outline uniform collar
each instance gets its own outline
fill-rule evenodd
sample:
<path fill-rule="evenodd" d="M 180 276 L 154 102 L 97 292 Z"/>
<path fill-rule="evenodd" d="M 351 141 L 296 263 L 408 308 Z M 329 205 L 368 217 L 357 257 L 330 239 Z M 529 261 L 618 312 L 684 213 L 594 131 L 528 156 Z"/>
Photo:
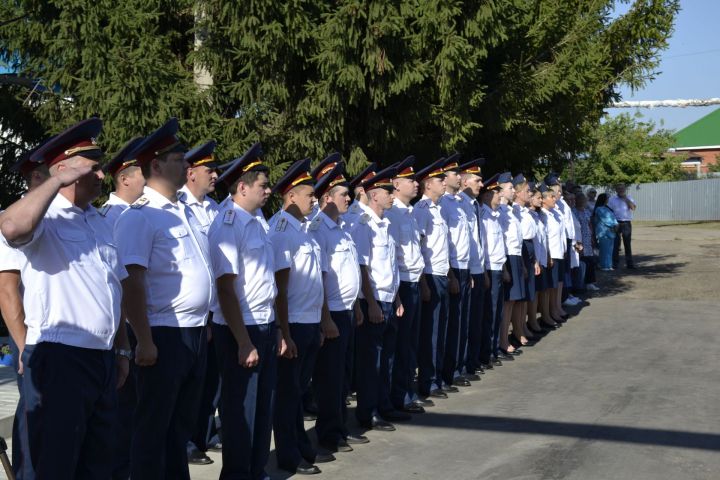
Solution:
<path fill-rule="evenodd" d="M 108 201 L 104 204 L 109 205 L 116 205 L 129 206 L 129 203 L 125 201 L 121 198 L 114 193 L 116 192 L 111 192 L 108 197 Z"/>
<path fill-rule="evenodd" d="M 372 209 L 368 208 L 365 212 L 369 217 L 371 219 L 377 224 L 383 224 L 387 220 L 383 217 L 381 219 Z"/>
<path fill-rule="evenodd" d="M 423 195 L 420 201 L 425 201 L 428 205 L 430 208 L 437 207 L 438 204 L 434 203 L 431 198 L 424 194 Z M 438 199 L 438 203 L 439 201 L 441 199 Z"/>
<path fill-rule="evenodd" d="M 185 184 L 178 192 L 178 199 L 184 203 L 190 205 L 195 204 L 199 205 L 203 205 L 205 203 L 199 201 L 192 193 Z"/>
<path fill-rule="evenodd" d="M 404 210 L 408 210 L 406 211 L 412 212 L 413 208 L 412 205 L 407 205 L 403 202 L 397 198 L 393 198 L 393 205 L 398 208 Z"/>
<path fill-rule="evenodd" d="M 458 195 L 463 199 L 466 200 L 471 203 L 477 202 L 477 200 L 473 198 L 468 195 L 463 191 L 460 191 Z"/>
<path fill-rule="evenodd" d="M 285 218 L 288 224 L 292 225 L 297 231 L 302 231 L 303 223 L 301 223 L 298 219 L 293 216 L 289 214 L 284 210 L 282 210 L 280 216 L 281 214 L 281 217 Z"/>
<path fill-rule="evenodd" d="M 445 192 L 442 196 L 459 202 L 462 201 L 462 196 L 461 198 L 458 194 L 454 194 L 447 192 Z"/>
<path fill-rule="evenodd" d="M 50 204 L 55 208 L 65 210 L 72 210 L 78 213 L 85 214 L 89 214 L 96 213 L 95 208 L 91 204 L 84 210 L 74 204 L 60 193 L 58 193 Z"/>
<path fill-rule="evenodd" d="M 326 214 L 321 210 L 322 211 L 319 211 L 317 216 L 321 218 L 323 222 L 327 225 L 327 227 L 331 229 L 336 228 L 340 228 L 340 225 L 334 221 Z"/>
<path fill-rule="evenodd" d="M 154 189 L 146 185 L 143 190 L 143 195 L 148 198 L 151 202 L 160 207 L 164 208 L 168 206 L 178 209 L 179 205 L 172 202 L 166 197 Z M 179 198 L 177 203 L 180 203 Z"/>
<path fill-rule="evenodd" d="M 247 225 L 251 220 L 256 220 L 256 217 L 233 201 L 232 202 L 233 209 L 236 213 L 236 216 L 243 226 Z"/>

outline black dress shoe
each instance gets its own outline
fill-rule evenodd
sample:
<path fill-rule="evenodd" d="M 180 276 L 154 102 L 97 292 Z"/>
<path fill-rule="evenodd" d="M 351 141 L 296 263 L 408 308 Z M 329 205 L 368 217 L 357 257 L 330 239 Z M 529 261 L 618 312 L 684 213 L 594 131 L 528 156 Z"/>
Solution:
<path fill-rule="evenodd" d="M 320 451 L 316 453 L 313 463 L 328 463 L 336 460 L 336 458 L 332 453 L 323 451 Z"/>
<path fill-rule="evenodd" d="M 425 408 L 420 405 L 415 404 L 417 403 L 409 403 L 411 404 L 404 405 L 400 411 L 405 412 L 411 414 L 420 414 L 425 413 Z"/>
<path fill-rule="evenodd" d="M 192 450 L 188 455 L 188 463 L 194 465 L 207 465 L 215 463 L 211 458 L 207 456 L 205 452 L 202 452 L 198 450 Z"/>
<path fill-rule="evenodd" d="M 462 376 L 468 381 L 480 381 L 481 379 L 480 375 L 473 373 L 471 374 L 467 373 Z"/>
<path fill-rule="evenodd" d="M 453 386 L 466 387 L 472 386 L 470 381 L 463 377 L 456 377 L 453 381 Z"/>
<path fill-rule="evenodd" d="M 542 328 L 548 331 L 552 330 L 556 330 L 561 327 L 558 325 L 560 324 L 549 324 L 541 321 L 541 328 Z"/>
<path fill-rule="evenodd" d="M 379 416 L 373 416 L 369 421 L 365 422 L 359 422 L 360 426 L 369 429 L 381 431 L 395 431 L 395 427 L 391 423 L 386 421 Z"/>
<path fill-rule="evenodd" d="M 444 385 L 441 389 L 443 392 L 448 393 L 455 393 L 459 392 L 459 389 L 457 387 L 449 385 Z"/>
<path fill-rule="evenodd" d="M 513 361 L 515 360 L 514 356 L 502 351 L 501 350 L 498 354 L 498 359 L 505 361 Z"/>
<path fill-rule="evenodd" d="M 503 364 L 499 357 L 495 357 L 492 362 L 492 365 L 497 366 L 502 366 Z"/>
<path fill-rule="evenodd" d="M 412 419 L 412 416 L 408 413 L 403 411 L 395 410 L 391 410 L 386 412 L 381 412 L 380 416 L 387 421 L 407 421 Z"/>
<path fill-rule="evenodd" d="M 222 443 L 220 442 L 215 443 L 215 444 L 208 446 L 208 450 L 210 451 L 217 452 L 221 452 L 222 450 Z"/>
<path fill-rule="evenodd" d="M 485 370 L 492 370 L 494 367 L 492 361 L 491 361 L 487 363 L 482 363 L 482 368 Z"/>
<path fill-rule="evenodd" d="M 369 443 L 370 441 L 366 436 L 357 434 L 348 434 L 345 439 L 346 443 L 350 445 L 365 444 Z"/>
<path fill-rule="evenodd" d="M 430 392 L 428 396 L 430 397 L 437 398 L 448 398 L 447 394 L 443 391 L 440 389 L 435 389 Z"/>
<path fill-rule="evenodd" d="M 303 420 L 307 422 L 311 422 L 317 420 L 317 415 L 305 412 L 303 415 Z"/>
<path fill-rule="evenodd" d="M 323 442 L 319 442 L 319 447 L 330 452 L 336 452 L 345 453 L 353 451 L 353 449 L 346 441 L 342 440 L 337 442 L 337 444 L 331 444 Z"/>
<path fill-rule="evenodd" d="M 514 348 L 516 349 L 512 351 L 504 350 L 501 349 L 501 353 L 505 355 L 512 356 L 518 356 L 522 354 L 523 352 L 524 351 L 518 348 Z"/>
<path fill-rule="evenodd" d="M 284 466 L 282 465 L 277 465 L 280 469 L 300 475 L 312 475 L 321 473 L 321 470 L 317 466 L 310 463 L 303 459 L 300 464 L 295 467 Z"/>
<path fill-rule="evenodd" d="M 412 402 L 414 403 L 414 404 L 425 408 L 426 407 L 431 407 L 435 406 L 435 403 L 431 400 L 427 398 L 418 398 Z"/>

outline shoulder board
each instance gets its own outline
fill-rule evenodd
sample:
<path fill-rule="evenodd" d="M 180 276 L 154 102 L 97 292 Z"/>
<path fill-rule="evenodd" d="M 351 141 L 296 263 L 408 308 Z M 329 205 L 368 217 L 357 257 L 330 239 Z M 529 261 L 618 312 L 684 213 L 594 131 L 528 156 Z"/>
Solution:
<path fill-rule="evenodd" d="M 235 211 L 233 210 L 227 210 L 224 215 L 223 223 L 228 225 L 232 225 L 234 221 L 235 217 Z"/>
<path fill-rule="evenodd" d="M 132 204 L 131 203 L 130 208 L 137 209 L 139 209 L 148 204 L 149 200 L 147 197 L 143 196 L 138 199 Z"/>
<path fill-rule="evenodd" d="M 287 219 L 285 218 L 280 218 L 277 223 L 275 231 L 281 232 L 285 231 L 287 224 Z"/>
<path fill-rule="evenodd" d="M 350 210 L 353 213 L 359 213 L 357 212 L 361 209 L 360 208 L 359 204 L 353 204 L 355 205 L 351 205 Z"/>
<path fill-rule="evenodd" d="M 360 220 L 359 220 L 361 224 L 366 224 L 368 223 L 370 219 L 370 215 L 366 214 L 368 213 L 364 213 L 360 216 Z"/>
<path fill-rule="evenodd" d="M 309 230 L 313 231 L 317 231 L 319 228 L 322 220 L 319 216 L 314 218 L 311 222 L 309 226 Z"/>
<path fill-rule="evenodd" d="M 425 201 L 421 201 L 416 204 L 416 206 L 419 208 L 428 208 L 428 203 Z"/>
<path fill-rule="evenodd" d="M 99 215 L 100 215 L 103 217 L 105 217 L 109 211 L 111 207 L 111 205 L 107 203 L 105 203 L 101 208 L 97 210 Z"/>

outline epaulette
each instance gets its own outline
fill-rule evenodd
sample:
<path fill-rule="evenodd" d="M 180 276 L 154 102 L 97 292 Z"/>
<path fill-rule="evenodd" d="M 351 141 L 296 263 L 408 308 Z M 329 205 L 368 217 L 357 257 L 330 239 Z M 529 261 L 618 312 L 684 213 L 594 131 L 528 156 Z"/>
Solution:
<path fill-rule="evenodd" d="M 359 222 L 362 224 L 366 224 L 368 223 L 370 219 L 370 215 L 366 214 L 368 213 L 363 213 L 360 217 Z"/>
<path fill-rule="evenodd" d="M 130 205 L 130 208 L 137 209 L 139 209 L 149 203 L 149 199 L 147 197 L 143 196 L 142 196 Z"/>
<path fill-rule="evenodd" d="M 416 207 L 421 208 L 428 208 L 428 202 L 425 201 L 421 201 L 416 204 Z"/>
<path fill-rule="evenodd" d="M 350 209 L 349 209 L 351 213 L 358 213 L 358 211 L 361 207 L 360 208 L 359 204 L 355 204 L 351 205 Z"/>
<path fill-rule="evenodd" d="M 285 231 L 287 224 L 287 219 L 283 217 L 282 217 L 277 222 L 275 230 L 279 232 L 281 232 Z"/>
<path fill-rule="evenodd" d="M 234 221 L 235 217 L 235 211 L 233 210 L 227 210 L 224 215 L 223 223 L 228 225 L 232 225 Z"/>
<path fill-rule="evenodd" d="M 317 231 L 319 228 L 322 220 L 321 217 L 317 216 L 310 222 L 309 229 L 311 231 Z"/>
<path fill-rule="evenodd" d="M 101 208 L 97 210 L 99 215 L 103 217 L 105 217 L 111 208 L 111 204 L 107 203 L 105 203 Z"/>

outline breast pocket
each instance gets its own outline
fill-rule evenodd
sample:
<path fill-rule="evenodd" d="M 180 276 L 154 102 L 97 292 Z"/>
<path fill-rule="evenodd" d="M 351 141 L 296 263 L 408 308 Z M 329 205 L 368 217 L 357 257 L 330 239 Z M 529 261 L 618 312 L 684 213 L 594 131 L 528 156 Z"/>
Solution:
<path fill-rule="evenodd" d="M 183 261 L 188 258 L 192 251 L 191 247 L 189 243 L 191 240 L 189 236 L 191 234 L 185 226 L 176 226 L 168 229 L 164 233 L 165 246 L 171 257 L 170 261 Z"/>
<path fill-rule="evenodd" d="M 95 242 L 89 242 L 89 237 L 87 233 L 80 229 L 69 227 L 62 228 L 58 228 L 57 234 L 64 247 L 63 249 L 69 253 L 71 257 L 67 259 L 68 261 L 80 264 L 84 264 L 88 262 L 93 249 L 90 244 Z"/>

